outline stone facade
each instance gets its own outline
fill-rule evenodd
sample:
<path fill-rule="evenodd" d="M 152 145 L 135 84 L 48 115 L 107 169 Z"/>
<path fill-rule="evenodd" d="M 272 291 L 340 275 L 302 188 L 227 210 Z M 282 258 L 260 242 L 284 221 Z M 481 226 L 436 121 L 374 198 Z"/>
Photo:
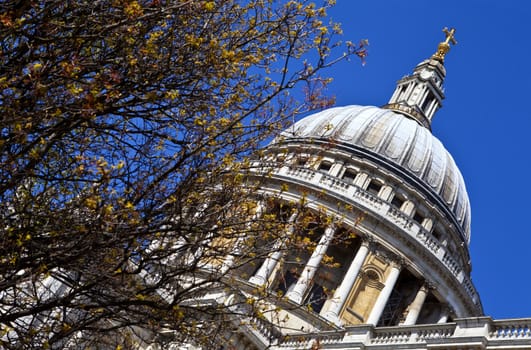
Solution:
<path fill-rule="evenodd" d="M 282 280 L 287 299 L 282 311 L 290 321 L 280 325 L 255 319 L 228 338 L 235 349 L 502 349 L 531 348 L 530 319 L 494 320 L 484 316 L 479 296 L 470 278 L 471 267 L 468 246 L 470 239 L 470 207 L 463 179 L 451 156 L 430 130 L 435 111 L 442 106 L 445 71 L 443 64 L 455 31 L 445 30 L 447 37 L 433 56 L 419 64 L 411 75 L 400 80 L 388 104 L 381 108 L 366 106 L 335 107 L 307 117 L 289 128 L 266 149 L 264 157 L 256 162 L 256 177 L 267 171 L 269 177 L 260 194 L 264 196 L 271 195 L 286 203 L 299 201 L 304 196 L 307 208 L 325 212 L 339 222 L 329 225 L 321 234 L 316 247 L 292 273 L 280 263 L 289 258 L 279 251 L 273 252 L 250 279 L 241 283 L 250 289 L 257 285 L 274 290 Z M 356 238 L 342 250 L 330 243 L 339 229 L 355 232 Z M 341 268 L 332 273 L 319 266 L 325 253 L 342 262 Z M 332 291 L 320 305 L 314 302 L 316 287 Z"/>
<path fill-rule="evenodd" d="M 400 80 L 389 102 L 384 107 L 360 106 L 334 107 L 304 118 L 286 130 L 264 150 L 264 154 L 254 165 L 256 178 L 267 173 L 267 179 L 257 194 L 257 198 L 272 198 L 287 205 L 304 199 L 305 207 L 311 211 L 324 212 L 333 220 L 314 236 L 315 249 L 294 259 L 291 252 L 283 252 L 279 245 L 250 276 L 238 278 L 243 296 L 250 297 L 257 286 L 273 292 L 279 291 L 285 295 L 284 300 L 264 304 L 265 309 L 276 310 L 278 318 L 234 320 L 238 330 L 226 335 L 230 349 L 520 349 L 531 349 L 531 319 L 495 320 L 484 316 L 480 298 L 470 278 L 471 267 L 468 246 L 470 239 L 470 206 L 463 178 L 451 156 L 431 131 L 431 122 L 435 113 L 443 104 L 444 60 L 455 31 L 445 29 L 446 40 L 440 44 L 436 53 L 416 67 L 411 75 Z M 288 227 L 284 235 L 292 235 L 301 214 L 294 210 L 286 220 Z M 351 239 L 341 244 L 334 243 L 334 236 L 351 231 Z M 334 269 L 329 269 L 322 263 L 325 255 L 341 263 Z M 262 204 L 257 215 L 272 209 Z M 212 294 L 212 301 L 219 300 L 219 294 Z"/>

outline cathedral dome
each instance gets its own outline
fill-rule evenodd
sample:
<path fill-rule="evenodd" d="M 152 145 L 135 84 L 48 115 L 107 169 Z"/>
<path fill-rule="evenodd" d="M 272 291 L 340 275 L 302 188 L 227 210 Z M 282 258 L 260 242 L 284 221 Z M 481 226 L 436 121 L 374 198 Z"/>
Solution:
<path fill-rule="evenodd" d="M 371 106 L 350 106 L 330 108 L 304 118 L 283 132 L 284 140 L 294 139 L 323 140 L 332 140 L 348 146 L 363 150 L 394 165 L 414 178 L 419 180 L 429 190 L 447 207 L 461 227 L 464 234 L 464 238 L 468 244 L 470 237 L 470 205 L 463 178 L 452 157 L 439 140 L 425 127 L 415 120 L 395 111 Z"/>

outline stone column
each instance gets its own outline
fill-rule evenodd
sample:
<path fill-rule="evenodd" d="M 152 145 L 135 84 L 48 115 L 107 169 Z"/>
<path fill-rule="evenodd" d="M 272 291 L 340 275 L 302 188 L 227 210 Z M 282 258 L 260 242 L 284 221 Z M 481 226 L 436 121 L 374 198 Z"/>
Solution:
<path fill-rule="evenodd" d="M 331 241 L 336 230 L 334 226 L 330 226 L 325 229 L 325 231 L 302 272 L 295 286 L 286 296 L 293 301 L 300 304 L 317 271 L 320 263 Z"/>
<path fill-rule="evenodd" d="M 449 313 L 450 311 L 448 306 L 446 304 L 441 310 L 441 314 L 440 312 L 439 321 L 438 319 L 437 323 L 445 323 L 448 321 Z"/>
<path fill-rule="evenodd" d="M 282 250 L 284 243 L 279 241 L 274 247 L 274 251 L 264 262 L 256 273 L 248 281 L 256 285 L 261 286 L 265 285 L 271 274 L 280 260 L 283 254 Z M 292 234 L 294 227 L 292 224 L 295 220 L 298 213 L 293 213 L 287 222 L 290 224 L 287 230 L 286 235 L 288 236 Z"/>
<path fill-rule="evenodd" d="M 245 236 L 240 236 L 237 240 L 234 246 L 234 253 L 228 255 L 225 259 L 223 263 L 221 273 L 224 274 L 233 266 L 235 257 L 237 255 L 241 252 L 241 245 L 245 240 Z M 255 213 L 251 216 L 251 222 L 256 220 L 261 217 L 265 208 L 263 201 L 259 201 L 256 205 Z M 248 229 L 251 225 L 251 223 L 247 223 L 246 226 Z"/>
<path fill-rule="evenodd" d="M 328 320 L 338 325 L 340 324 L 339 319 L 339 315 L 358 276 L 362 266 L 369 252 L 369 241 L 363 241 L 347 271 L 340 285 L 335 291 L 328 310 L 325 315 Z"/>
<path fill-rule="evenodd" d="M 409 310 L 403 325 L 415 325 L 423 305 L 428 293 L 428 288 L 426 285 L 422 285 L 419 289 L 413 301 L 408 308 Z"/>
<path fill-rule="evenodd" d="M 392 263 L 390 272 L 385 282 L 385 287 L 381 290 L 379 295 L 366 322 L 368 324 L 377 325 L 395 285 L 400 273 L 401 269 L 400 265 L 396 263 Z"/>

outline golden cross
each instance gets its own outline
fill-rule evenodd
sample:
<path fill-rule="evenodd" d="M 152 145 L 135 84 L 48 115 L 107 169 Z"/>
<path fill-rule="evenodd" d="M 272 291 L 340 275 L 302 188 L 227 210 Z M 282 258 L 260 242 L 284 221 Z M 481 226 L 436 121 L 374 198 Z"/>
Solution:
<path fill-rule="evenodd" d="M 450 31 L 446 26 L 443 30 L 446 36 L 445 41 L 439 43 L 437 51 L 432 57 L 434 59 L 444 62 L 445 55 L 447 54 L 450 49 L 450 43 L 455 44 L 453 45 L 457 44 L 457 42 L 454 37 L 455 33 L 455 29 L 453 27 Z"/>
<path fill-rule="evenodd" d="M 457 43 L 454 36 L 455 32 L 455 28 L 452 28 L 450 31 L 446 26 L 443 30 L 444 34 L 445 32 L 446 38 L 445 43 L 448 44 L 451 42 L 452 44 L 456 45 Z"/>

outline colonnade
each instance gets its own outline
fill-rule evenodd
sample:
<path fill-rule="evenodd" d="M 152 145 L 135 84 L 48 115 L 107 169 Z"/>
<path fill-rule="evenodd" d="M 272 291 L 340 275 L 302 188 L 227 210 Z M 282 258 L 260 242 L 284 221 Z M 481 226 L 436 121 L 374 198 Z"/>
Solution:
<path fill-rule="evenodd" d="M 363 270 L 370 252 L 377 248 L 367 240 L 363 239 L 346 272 L 343 276 L 333 295 L 328 301 L 328 305 L 323 309 L 322 316 L 334 324 L 341 325 L 341 314 L 356 282 Z M 285 294 L 288 299 L 297 304 L 302 304 L 311 286 L 320 265 L 337 231 L 337 227 L 333 224 L 326 227 L 324 231 L 296 281 Z M 377 325 L 391 296 L 404 266 L 402 262 L 391 261 L 384 281 L 381 281 L 383 285 L 375 301 L 369 314 L 364 323 Z M 261 265 L 256 272 L 248 281 L 259 286 L 266 286 L 274 277 L 284 253 L 282 247 L 278 246 Z M 401 324 L 406 325 L 413 325 L 417 322 L 429 292 L 429 286 L 425 283 L 420 285 L 406 310 L 405 318 Z M 286 234 L 291 235 L 294 231 L 294 222 L 298 216 L 295 212 L 288 220 L 289 225 Z M 448 312 L 443 310 L 438 320 L 440 324 L 448 321 Z"/>

